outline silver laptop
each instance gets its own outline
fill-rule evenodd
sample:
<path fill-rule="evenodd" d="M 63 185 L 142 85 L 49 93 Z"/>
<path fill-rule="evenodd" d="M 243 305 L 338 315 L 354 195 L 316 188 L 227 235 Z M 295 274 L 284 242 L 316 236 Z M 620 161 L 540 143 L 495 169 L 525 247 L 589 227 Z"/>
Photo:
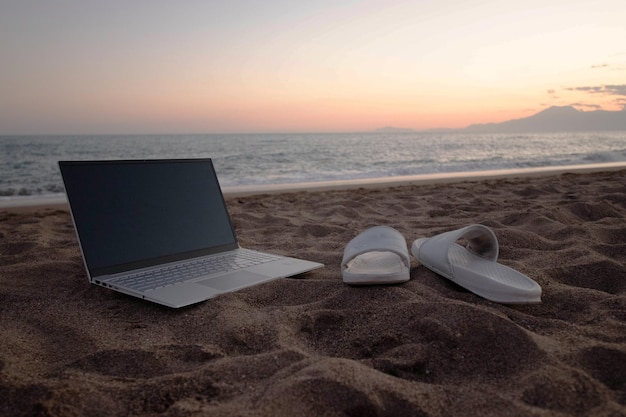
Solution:
<path fill-rule="evenodd" d="M 319 263 L 244 249 L 239 246 L 211 159 L 175 159 L 171 160 L 110 161 L 60 161 L 59 165 L 88 276 L 91 283 L 157 303 L 176 308 L 207 300 L 220 294 L 233 291 L 279 278 L 300 274 L 324 266 Z"/>

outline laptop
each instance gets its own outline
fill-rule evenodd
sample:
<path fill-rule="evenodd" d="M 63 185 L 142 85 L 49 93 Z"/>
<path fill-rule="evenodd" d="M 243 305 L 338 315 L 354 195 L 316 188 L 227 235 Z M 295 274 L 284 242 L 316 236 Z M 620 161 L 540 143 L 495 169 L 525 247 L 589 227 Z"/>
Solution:
<path fill-rule="evenodd" d="M 93 161 L 60 161 L 59 165 L 89 281 L 94 284 L 170 307 L 177 308 L 200 302 L 222 294 L 276 279 L 304 273 L 324 266 L 319 263 L 240 248 L 211 159 L 200 159 Z"/>

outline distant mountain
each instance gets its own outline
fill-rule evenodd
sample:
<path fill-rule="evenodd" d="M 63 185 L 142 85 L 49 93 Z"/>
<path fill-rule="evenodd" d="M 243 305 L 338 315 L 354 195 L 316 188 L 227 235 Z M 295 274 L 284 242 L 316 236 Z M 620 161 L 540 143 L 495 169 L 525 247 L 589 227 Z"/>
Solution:
<path fill-rule="evenodd" d="M 499 123 L 475 124 L 459 130 L 465 132 L 488 133 L 508 133 L 541 132 L 586 131 L 626 130 L 626 107 L 621 111 L 606 111 L 602 110 L 586 112 L 580 111 L 570 106 L 553 106 L 527 118 L 517 119 Z"/>
<path fill-rule="evenodd" d="M 400 128 L 388 126 L 388 127 L 379 128 L 375 130 L 375 132 L 380 133 L 407 133 L 416 132 L 416 130 L 409 128 Z"/>

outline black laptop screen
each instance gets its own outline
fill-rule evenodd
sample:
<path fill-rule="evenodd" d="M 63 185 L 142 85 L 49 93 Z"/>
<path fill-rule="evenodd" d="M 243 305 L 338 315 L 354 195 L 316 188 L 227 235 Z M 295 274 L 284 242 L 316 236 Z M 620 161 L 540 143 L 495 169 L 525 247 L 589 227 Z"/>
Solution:
<path fill-rule="evenodd" d="M 107 274 L 189 257 L 237 247 L 237 243 L 212 163 L 210 159 L 190 160 L 63 162 L 59 163 L 84 257 L 92 276 Z"/>

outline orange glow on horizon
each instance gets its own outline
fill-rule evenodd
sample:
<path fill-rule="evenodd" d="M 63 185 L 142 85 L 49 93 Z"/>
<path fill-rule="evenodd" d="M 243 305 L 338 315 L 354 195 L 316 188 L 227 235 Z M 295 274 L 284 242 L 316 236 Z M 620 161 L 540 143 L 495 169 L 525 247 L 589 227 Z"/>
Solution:
<path fill-rule="evenodd" d="M 0 14 L 0 53 L 3 57 L 3 75 L 0 79 L 0 134 L 124 133 L 317 132 L 365 131 L 387 126 L 418 129 L 460 128 L 479 123 L 495 123 L 529 116 L 553 105 L 572 106 L 582 110 L 621 110 L 626 104 L 626 48 L 617 40 L 626 39 L 626 4 L 621 0 L 567 0 L 460 4 L 453 0 L 433 2 L 374 1 L 356 4 L 317 2 L 267 2 L 262 10 L 249 11 L 240 1 L 179 4 L 157 0 L 150 3 L 150 13 L 143 4 L 98 3 L 89 8 L 54 7 L 46 3 L 14 2 Z M 168 26 L 158 16 L 168 16 Z"/>

